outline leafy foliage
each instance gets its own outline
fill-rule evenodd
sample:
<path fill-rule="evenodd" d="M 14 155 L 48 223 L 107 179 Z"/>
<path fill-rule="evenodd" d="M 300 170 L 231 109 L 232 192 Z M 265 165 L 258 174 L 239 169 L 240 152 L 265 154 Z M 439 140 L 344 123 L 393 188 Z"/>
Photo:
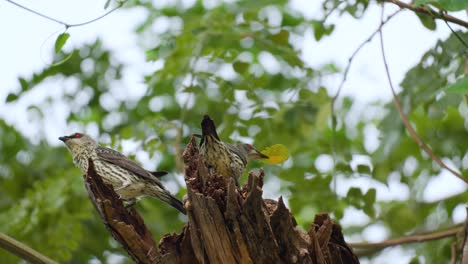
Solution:
<path fill-rule="evenodd" d="M 362 113 L 349 114 L 356 101 L 342 97 L 332 113 L 332 100 L 322 76 L 336 73 L 338 68 L 331 63 L 323 68 L 313 68 L 304 64 L 296 40 L 308 29 L 312 29 L 317 41 L 333 36 L 334 25 L 326 22 L 327 14 L 334 12 L 360 18 L 367 10 L 370 1 L 359 0 L 354 4 L 336 0 L 323 1 L 323 18 L 307 19 L 289 9 L 287 0 L 238 1 L 209 6 L 201 0 L 188 7 L 176 4 L 156 8 L 150 0 L 134 0 L 127 8 L 139 7 L 148 10 L 147 15 L 135 31 L 143 44 L 142 51 L 149 62 L 161 63 L 162 67 L 143 77 L 147 88 L 140 96 L 129 98 L 125 96 L 131 88 L 116 85 L 126 67 L 98 41 L 79 47 L 67 54 L 61 50 L 68 37 L 67 33 L 60 35 L 55 46 L 55 61 L 63 61 L 28 77 L 19 78 L 20 91 L 7 95 L 6 104 L 15 104 L 39 85 L 52 80 L 77 80 L 77 89 L 64 89 L 61 96 L 42 103 L 28 106 L 42 119 L 52 103 L 64 103 L 69 126 L 84 128 L 96 127 L 103 140 L 109 139 L 110 145 L 118 149 L 129 139 L 158 163 L 150 166 L 173 173 L 162 179 L 182 196 L 185 192 L 180 180 L 175 180 L 183 171 L 181 152 L 192 133 L 200 133 L 199 123 L 203 114 L 209 113 L 218 126 L 220 137 L 228 141 L 250 138 L 259 150 L 274 144 L 285 145 L 291 157 L 282 165 L 269 165 L 253 162 L 249 168 L 264 166 L 271 192 L 286 196 L 299 224 L 306 228 L 316 212 L 329 211 L 339 222 L 347 209 L 354 208 L 370 218 L 364 225 L 344 227 L 344 234 L 358 235 L 370 225 L 380 224 L 394 237 L 416 231 L 451 226 L 453 209 L 468 199 L 465 193 L 437 202 L 427 202 L 422 199 L 422 192 L 430 180 L 441 171 L 409 136 L 392 104 L 368 104 Z M 108 256 L 123 253 L 104 229 L 87 198 L 78 169 L 74 168 L 70 156 L 63 147 L 51 147 L 43 140 L 33 144 L 13 127 L 0 121 L 0 145 L 3 153 L 0 157 L 1 192 L 0 203 L 0 229 L 60 262 L 84 263 L 96 258 L 106 263 Z M 456 167 L 466 169 L 468 117 L 466 103 L 456 92 L 466 93 L 466 78 L 462 79 L 465 48 L 454 35 L 440 41 L 422 57 L 420 63 L 407 72 L 399 96 L 416 131 L 438 155 L 451 160 Z M 155 200 L 143 199 L 137 206 L 158 239 L 162 234 L 179 231 L 184 222 L 174 210 Z M 364 179 L 387 186 L 396 183 L 410 190 L 407 198 L 383 200 L 375 188 L 364 188 L 357 183 L 341 196 L 335 186 L 340 179 L 349 180 Z M 405 247 L 424 257 L 426 263 L 442 263 L 448 261 L 451 239 Z M 365 146 L 367 127 L 375 127 L 380 132 L 380 141 L 375 151 Z M 166 31 L 156 34 L 154 29 L 162 19 L 170 24 Z M 352 165 L 356 155 L 364 156 L 371 162 Z M 19 261 L 0 251 L 0 258 L 10 263 Z M 464 39 L 468 39 L 468 33 L 458 32 Z M 383 114 L 369 117 L 366 112 Z"/>

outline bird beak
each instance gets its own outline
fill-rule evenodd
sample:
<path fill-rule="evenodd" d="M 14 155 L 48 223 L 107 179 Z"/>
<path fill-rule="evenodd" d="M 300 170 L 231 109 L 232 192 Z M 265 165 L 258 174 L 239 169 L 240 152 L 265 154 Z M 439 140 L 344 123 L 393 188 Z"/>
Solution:
<path fill-rule="evenodd" d="M 263 154 L 257 150 L 255 150 L 255 155 L 257 159 L 268 159 L 269 157 L 267 155 Z"/>
<path fill-rule="evenodd" d="M 67 136 L 61 136 L 63 137 L 59 137 L 58 139 L 64 142 L 65 142 L 70 138 Z"/>

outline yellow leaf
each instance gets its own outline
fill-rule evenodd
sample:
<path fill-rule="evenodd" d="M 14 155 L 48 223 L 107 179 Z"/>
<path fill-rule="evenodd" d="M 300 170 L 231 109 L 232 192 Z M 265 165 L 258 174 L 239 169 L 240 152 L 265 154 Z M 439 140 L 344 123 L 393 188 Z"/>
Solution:
<path fill-rule="evenodd" d="M 289 154 L 287 149 L 284 145 L 280 144 L 275 144 L 262 150 L 261 153 L 266 155 L 270 158 L 266 159 L 261 159 L 262 162 L 269 164 L 277 164 L 281 163 L 285 161 L 289 158 Z"/>

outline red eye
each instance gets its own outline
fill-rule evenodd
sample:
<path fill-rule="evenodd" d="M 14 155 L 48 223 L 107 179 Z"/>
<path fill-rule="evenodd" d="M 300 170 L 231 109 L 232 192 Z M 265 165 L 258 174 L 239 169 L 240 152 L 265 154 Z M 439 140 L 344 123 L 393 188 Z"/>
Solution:
<path fill-rule="evenodd" d="M 247 144 L 247 146 L 251 149 L 253 149 L 253 146 L 251 144 Z"/>
<path fill-rule="evenodd" d="M 81 138 L 82 136 L 82 134 L 78 133 L 77 132 L 74 136 L 74 138 Z"/>

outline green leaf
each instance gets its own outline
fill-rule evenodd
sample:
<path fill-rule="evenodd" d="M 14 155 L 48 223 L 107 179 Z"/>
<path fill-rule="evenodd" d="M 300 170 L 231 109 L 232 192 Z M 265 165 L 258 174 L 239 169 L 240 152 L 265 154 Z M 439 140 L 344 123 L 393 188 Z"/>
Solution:
<path fill-rule="evenodd" d="M 439 0 L 437 1 L 445 10 L 452 11 L 460 11 L 468 8 L 468 1 L 464 0 Z"/>
<path fill-rule="evenodd" d="M 271 36 L 272 41 L 280 45 L 286 45 L 288 44 L 289 36 L 289 31 L 283 30 L 280 31 L 280 32 L 276 34 Z"/>
<path fill-rule="evenodd" d="M 417 0 L 415 3 L 416 6 L 418 6 L 430 4 L 438 8 L 443 9 L 449 11 L 460 11 L 468 8 L 468 1 L 462 0 Z"/>
<path fill-rule="evenodd" d="M 295 16 L 292 15 L 288 13 L 284 13 L 283 16 L 282 25 L 285 26 L 292 26 L 294 27 L 300 25 L 303 21 L 303 19 L 299 17 Z"/>
<path fill-rule="evenodd" d="M 146 57 L 147 61 L 154 61 L 160 59 L 166 58 L 168 56 L 173 52 L 176 47 L 176 44 L 173 40 L 170 40 L 166 41 L 157 47 L 154 48 L 146 51 Z"/>
<path fill-rule="evenodd" d="M 27 90 L 29 86 L 29 84 L 24 78 L 20 77 L 19 79 L 21 87 L 21 91 L 23 92 Z"/>
<path fill-rule="evenodd" d="M 314 30 L 314 36 L 317 41 L 318 41 L 322 38 L 325 33 L 325 28 L 322 21 L 319 21 L 315 20 L 311 22 Z"/>
<path fill-rule="evenodd" d="M 234 70 L 238 73 L 241 74 L 242 74 L 247 71 L 247 70 L 249 66 L 249 64 L 244 62 L 238 61 L 236 61 L 233 65 Z"/>
<path fill-rule="evenodd" d="M 373 205 L 375 203 L 376 197 L 376 189 L 374 188 L 370 188 L 366 193 L 364 196 L 364 201 L 365 199 L 366 204 Z"/>
<path fill-rule="evenodd" d="M 326 35 L 330 35 L 334 30 L 335 26 L 333 23 L 332 25 L 330 25 L 327 27 L 325 27 L 325 33 Z"/>
<path fill-rule="evenodd" d="M 13 93 L 12 93 L 8 94 L 8 95 L 6 99 L 6 102 L 10 102 L 14 101 L 18 99 L 18 95 Z"/>
<path fill-rule="evenodd" d="M 361 199 L 362 197 L 362 193 L 360 188 L 356 187 L 351 187 L 348 191 L 347 195 L 346 196 L 347 198 L 354 199 Z"/>
<path fill-rule="evenodd" d="M 420 257 L 416 256 L 414 257 L 413 257 L 409 263 L 410 264 L 420 264 L 419 258 Z"/>
<path fill-rule="evenodd" d="M 312 24 L 314 31 L 314 36 L 317 41 L 318 41 L 325 35 L 330 35 L 333 31 L 335 27 L 333 24 L 328 26 L 327 26 L 321 21 L 314 20 L 313 22 L 312 20 Z"/>
<path fill-rule="evenodd" d="M 370 166 L 366 164 L 359 164 L 357 167 L 357 171 L 362 174 L 370 174 L 372 171 Z"/>
<path fill-rule="evenodd" d="M 435 30 L 436 28 L 436 24 L 434 18 L 431 17 L 427 15 L 423 14 L 416 13 L 416 14 L 420 20 L 424 27 L 425 27 L 430 30 Z"/>
<path fill-rule="evenodd" d="M 55 53 L 58 53 L 66 43 L 70 35 L 67 33 L 61 33 L 57 38 L 55 44 Z"/>
<path fill-rule="evenodd" d="M 456 82 L 443 88 L 447 93 L 457 93 L 468 94 L 468 77 L 464 77 Z"/>
<path fill-rule="evenodd" d="M 104 9 L 107 9 L 109 7 L 111 0 L 107 0 L 104 6 Z"/>

